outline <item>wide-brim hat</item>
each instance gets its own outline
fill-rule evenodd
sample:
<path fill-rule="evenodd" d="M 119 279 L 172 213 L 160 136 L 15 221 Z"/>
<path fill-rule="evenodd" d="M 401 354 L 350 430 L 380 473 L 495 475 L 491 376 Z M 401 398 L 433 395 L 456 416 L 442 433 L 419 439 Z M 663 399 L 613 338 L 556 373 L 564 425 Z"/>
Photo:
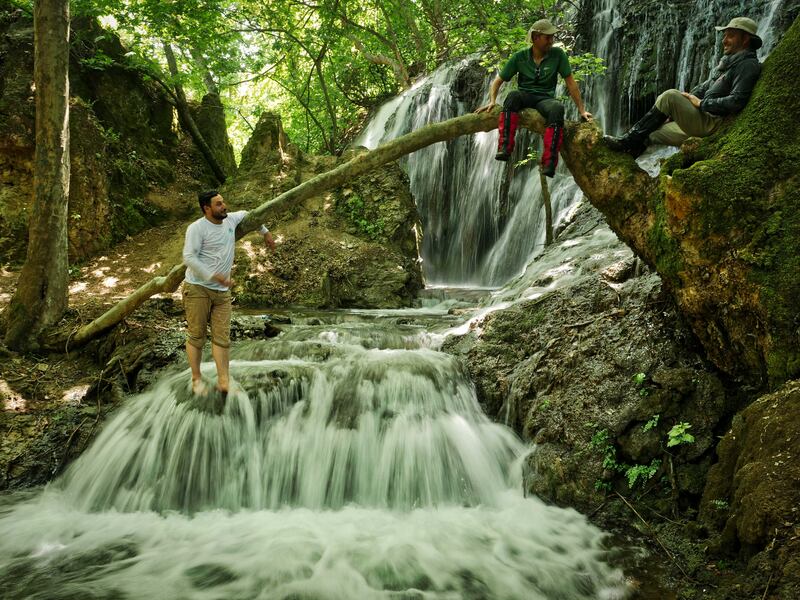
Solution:
<path fill-rule="evenodd" d="M 751 39 L 750 48 L 754 50 L 759 48 L 762 46 L 763 42 L 757 34 L 758 25 L 755 21 L 746 17 L 734 17 L 727 25 L 721 26 L 717 26 L 714 28 L 718 31 L 723 31 L 727 29 L 737 29 L 750 34 Z"/>
<path fill-rule="evenodd" d="M 528 43 L 532 43 L 534 34 L 539 34 L 552 35 L 560 31 L 547 19 L 541 19 L 532 24 L 528 32 L 527 37 Z"/>

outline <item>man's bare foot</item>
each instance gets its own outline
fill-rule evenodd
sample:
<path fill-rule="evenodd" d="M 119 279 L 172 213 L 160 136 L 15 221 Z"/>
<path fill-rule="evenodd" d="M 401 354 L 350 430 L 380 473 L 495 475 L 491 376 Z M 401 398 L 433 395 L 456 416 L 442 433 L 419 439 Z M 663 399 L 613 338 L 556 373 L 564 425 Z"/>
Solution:
<path fill-rule="evenodd" d="M 194 395 L 205 395 L 207 392 L 207 387 L 205 383 L 202 378 L 192 379 L 192 390 Z"/>

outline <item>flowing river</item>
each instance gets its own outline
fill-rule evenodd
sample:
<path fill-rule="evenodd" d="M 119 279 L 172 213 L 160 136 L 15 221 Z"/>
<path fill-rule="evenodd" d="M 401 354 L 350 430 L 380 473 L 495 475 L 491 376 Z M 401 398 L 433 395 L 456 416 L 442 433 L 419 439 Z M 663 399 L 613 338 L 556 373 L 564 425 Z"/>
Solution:
<path fill-rule="evenodd" d="M 232 374 L 237 386 L 224 404 L 215 395 L 198 399 L 190 394 L 188 370 L 170 371 L 145 393 L 127 399 L 89 450 L 58 480 L 32 497 L 6 496 L 0 509 L 0 587 L 3 598 L 267 598 L 271 599 L 468 598 L 590 600 L 627 596 L 622 571 L 608 564 L 612 552 L 604 534 L 577 512 L 547 505 L 523 494 L 524 459 L 531 450 L 509 428 L 489 421 L 480 409 L 472 386 L 454 358 L 435 349 L 442 332 L 458 323 L 446 313 L 453 300 L 429 308 L 380 312 L 354 311 L 292 316 L 294 322 L 275 340 L 238 342 L 233 351 Z M 203 363 L 212 379 L 214 363 Z"/>

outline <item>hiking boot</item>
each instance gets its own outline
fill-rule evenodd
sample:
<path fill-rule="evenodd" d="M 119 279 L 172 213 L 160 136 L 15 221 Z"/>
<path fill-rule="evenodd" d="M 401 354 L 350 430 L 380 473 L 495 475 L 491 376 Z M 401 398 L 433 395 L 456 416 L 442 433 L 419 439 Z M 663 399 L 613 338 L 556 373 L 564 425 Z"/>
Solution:
<path fill-rule="evenodd" d="M 625 152 L 629 154 L 635 158 L 641 155 L 646 149 L 649 135 L 661 127 L 669 117 L 654 107 L 629 129 L 624 135 L 618 137 L 605 135 L 603 139 L 606 145 L 614 151 Z"/>
<path fill-rule="evenodd" d="M 543 174 L 548 177 L 553 177 L 555 173 L 559 158 L 559 154 L 563 140 L 563 126 L 554 124 L 547 127 L 543 136 L 543 149 L 540 169 Z"/>
<path fill-rule="evenodd" d="M 515 136 L 519 118 L 519 113 L 504 110 L 499 116 L 498 127 L 499 136 L 498 139 L 498 151 L 494 159 L 500 161 L 508 161 L 514 149 L 515 143 Z"/>

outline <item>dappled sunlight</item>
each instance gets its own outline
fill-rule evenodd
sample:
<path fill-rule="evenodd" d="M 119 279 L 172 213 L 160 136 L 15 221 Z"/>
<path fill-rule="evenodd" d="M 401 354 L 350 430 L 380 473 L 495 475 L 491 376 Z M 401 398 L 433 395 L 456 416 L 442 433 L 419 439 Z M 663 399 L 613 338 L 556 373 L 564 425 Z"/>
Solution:
<path fill-rule="evenodd" d="M 147 267 L 142 268 L 142 271 L 151 274 L 153 273 L 162 266 L 162 262 L 156 262 L 154 263 L 153 263 Z"/>
<path fill-rule="evenodd" d="M 76 282 L 69 286 L 69 294 L 76 294 L 87 290 L 88 284 L 83 281 L 79 281 L 81 282 Z"/>
<path fill-rule="evenodd" d="M 12 390 L 5 379 L 0 378 L 0 400 L 2 400 L 4 411 L 25 411 L 27 407 L 26 399 Z"/>
<path fill-rule="evenodd" d="M 107 277 L 102 281 L 102 285 L 107 288 L 112 288 L 116 287 L 116 286 L 119 281 L 119 279 L 115 277 Z"/>
<path fill-rule="evenodd" d="M 89 384 L 83 384 L 81 385 L 77 385 L 65 391 L 61 399 L 62 404 L 78 405 L 86 394 L 89 388 Z"/>

